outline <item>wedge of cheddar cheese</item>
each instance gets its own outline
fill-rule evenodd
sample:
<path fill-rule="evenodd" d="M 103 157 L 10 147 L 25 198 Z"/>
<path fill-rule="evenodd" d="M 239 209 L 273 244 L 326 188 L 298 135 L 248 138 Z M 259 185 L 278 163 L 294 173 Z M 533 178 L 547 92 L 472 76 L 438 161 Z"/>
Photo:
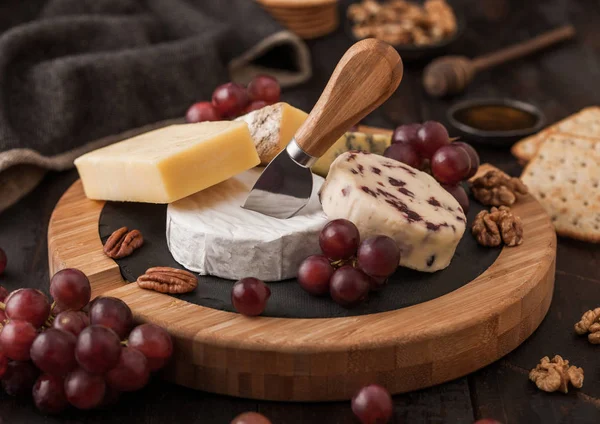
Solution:
<path fill-rule="evenodd" d="M 75 164 L 82 180 L 85 193 L 88 198 L 98 200 L 125 201 L 152 203 L 170 203 L 190 195 L 221 182 L 260 163 L 258 156 L 247 125 L 243 122 L 234 122 L 224 121 L 170 126 L 149 132 L 91 152 L 76 159 Z"/>

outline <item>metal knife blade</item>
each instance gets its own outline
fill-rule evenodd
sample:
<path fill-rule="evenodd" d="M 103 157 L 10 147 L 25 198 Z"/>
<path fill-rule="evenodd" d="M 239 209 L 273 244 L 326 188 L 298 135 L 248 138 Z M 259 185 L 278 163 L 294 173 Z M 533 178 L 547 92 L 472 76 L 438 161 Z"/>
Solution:
<path fill-rule="evenodd" d="M 297 131 L 294 137 L 284 150 L 277 155 L 265 169 L 250 193 L 243 207 L 277 218 L 285 219 L 294 216 L 307 204 L 312 192 L 313 181 L 310 168 L 333 144 L 349 128 L 358 122 L 387 99 L 397 88 L 402 78 L 403 68 L 401 59 L 394 47 L 375 39 L 366 39 L 356 43 L 346 52 L 339 62 L 322 94 L 306 120 Z"/>
<path fill-rule="evenodd" d="M 314 162 L 311 157 L 301 150 L 293 138 L 286 149 L 282 151 L 268 164 L 255 184 L 243 206 L 246 209 L 253 210 L 280 219 L 287 219 L 298 213 L 307 203 L 311 195 L 313 187 L 313 180 L 310 167 Z"/>

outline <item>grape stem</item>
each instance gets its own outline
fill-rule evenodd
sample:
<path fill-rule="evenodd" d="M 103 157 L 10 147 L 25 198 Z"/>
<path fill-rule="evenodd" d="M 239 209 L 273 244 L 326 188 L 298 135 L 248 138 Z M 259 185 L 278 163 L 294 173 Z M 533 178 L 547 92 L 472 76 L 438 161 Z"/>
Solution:
<path fill-rule="evenodd" d="M 123 340 L 122 342 L 121 340 L 121 345 L 126 347 L 127 345 L 128 347 L 128 340 Z"/>
<path fill-rule="evenodd" d="M 6 307 L 5 303 L 1 302 L 0 303 L 0 310 L 5 311 Z"/>

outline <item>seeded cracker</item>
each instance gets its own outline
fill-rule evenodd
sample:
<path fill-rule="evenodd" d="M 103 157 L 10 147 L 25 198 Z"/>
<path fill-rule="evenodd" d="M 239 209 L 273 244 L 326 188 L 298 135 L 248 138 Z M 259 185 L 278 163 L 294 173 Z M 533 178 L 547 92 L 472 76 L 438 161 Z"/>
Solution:
<path fill-rule="evenodd" d="M 536 155 L 525 169 L 521 177 L 522 181 L 528 186 L 530 191 L 540 202 L 552 219 L 558 234 L 564 236 L 591 242 L 600 242 L 600 143 L 595 140 L 557 133 L 549 136 L 541 146 Z"/>
<path fill-rule="evenodd" d="M 524 139 L 515 144 L 511 150 L 512 154 L 520 160 L 526 162 L 532 159 L 535 155 L 537 150 L 544 140 L 552 134 L 559 133 L 564 133 L 577 136 L 596 138 L 600 141 L 600 107 L 589 107 L 583 109 L 579 112 L 566 118 L 538 133 Z"/>

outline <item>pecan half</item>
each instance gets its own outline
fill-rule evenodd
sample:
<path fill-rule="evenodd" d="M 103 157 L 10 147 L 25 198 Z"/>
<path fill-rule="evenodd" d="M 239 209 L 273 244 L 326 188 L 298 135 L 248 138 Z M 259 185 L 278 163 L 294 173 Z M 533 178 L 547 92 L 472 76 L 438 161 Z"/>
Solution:
<path fill-rule="evenodd" d="M 135 230 L 129 231 L 127 227 L 122 227 L 112 233 L 111 235 L 107 240 L 104 246 L 104 251 L 106 255 L 113 259 L 118 259 L 126 257 L 132 254 L 134 250 L 140 248 L 144 242 L 143 236 L 139 230 Z"/>
<path fill-rule="evenodd" d="M 179 294 L 191 292 L 198 286 L 198 278 L 193 274 L 184 270 L 168 267 L 154 267 L 149 269 L 137 279 L 137 283 L 140 288 L 152 290 L 163 293 L 174 294 Z"/>

